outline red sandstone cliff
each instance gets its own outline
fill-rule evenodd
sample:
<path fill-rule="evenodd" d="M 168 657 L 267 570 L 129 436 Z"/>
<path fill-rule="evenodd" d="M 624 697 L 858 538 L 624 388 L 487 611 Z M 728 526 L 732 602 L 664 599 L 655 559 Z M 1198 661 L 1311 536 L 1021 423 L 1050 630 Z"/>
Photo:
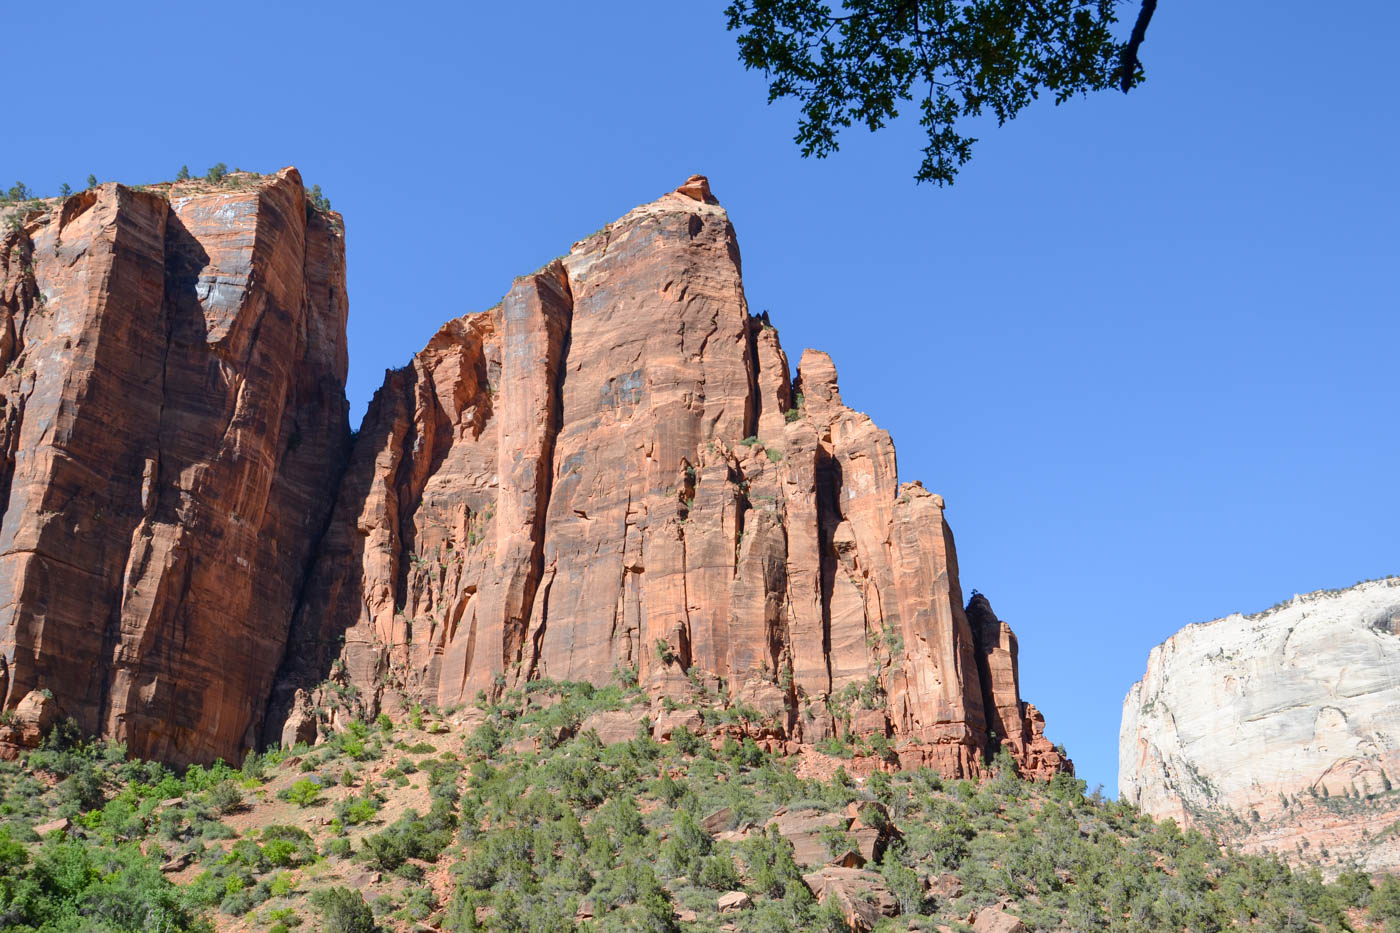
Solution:
<path fill-rule="evenodd" d="M 264 178 L 238 174 L 217 189 L 196 181 L 142 191 L 112 183 L 50 203 L 0 240 L 0 681 L 0 698 L 8 714 L 0 742 L 29 743 L 58 715 L 73 716 L 83 730 L 126 740 L 132 753 L 178 762 L 238 759 L 256 738 L 308 561 L 321 535 L 347 449 L 344 255 L 338 217 L 310 210 L 295 168 Z"/>
<path fill-rule="evenodd" d="M 843 730 L 890 736 L 905 765 L 929 764 L 954 777 L 978 773 L 995 731 L 1029 773 L 1046 776 L 1070 766 L 1041 736 L 1042 719 L 1018 697 L 1015 638 L 982 601 L 974 627 L 964 613 L 955 552 L 941 497 L 898 479 L 893 442 L 868 417 L 843 406 L 830 357 L 804 351 L 795 383 L 775 330 L 747 312 L 734 230 L 703 179 L 699 177 L 576 244 L 567 256 L 516 282 L 498 307 L 448 322 L 406 368 L 389 373 L 365 419 L 301 604 L 265 738 L 289 741 L 314 738 L 328 676 L 361 713 L 417 700 L 451 706 L 538 677 L 601 683 L 629 670 L 658 698 L 710 681 L 767 716 L 770 743 L 810 742 Z"/>
<path fill-rule="evenodd" d="M 806 350 L 794 380 L 775 330 L 745 306 L 735 232 L 702 178 L 635 210 L 512 287 L 498 307 L 449 322 L 407 368 L 388 373 L 352 449 L 345 419 L 345 291 L 340 219 L 311 208 L 294 168 L 274 175 L 133 189 L 111 183 L 29 212 L 0 246 L 0 749 L 31 743 L 60 716 L 73 716 L 83 730 L 126 740 L 133 753 L 178 762 L 236 759 L 257 741 L 311 739 L 337 724 L 327 710 L 361 715 L 419 700 L 452 706 L 537 678 L 595 681 L 635 676 L 654 697 L 657 735 L 681 724 L 662 701 L 705 688 L 757 712 L 756 738 L 787 748 L 844 731 L 889 738 L 903 765 L 929 764 L 952 776 L 976 774 L 994 744 L 1006 742 L 1025 772 L 1045 777 L 1070 765 L 1042 736 L 1042 719 L 1019 695 L 1015 636 L 976 598 L 966 614 L 942 498 L 898 478 L 890 436 L 842 403 L 831 358 Z"/>

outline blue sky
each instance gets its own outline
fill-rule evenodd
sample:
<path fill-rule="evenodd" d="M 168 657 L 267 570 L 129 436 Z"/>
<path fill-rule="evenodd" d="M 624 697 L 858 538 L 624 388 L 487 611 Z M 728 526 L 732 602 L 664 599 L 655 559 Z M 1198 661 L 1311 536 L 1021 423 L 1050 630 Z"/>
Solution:
<path fill-rule="evenodd" d="M 1396 366 L 1400 213 L 1392 37 L 1400 31 L 1400 6 L 1363 0 L 1326 8 L 1300 0 L 1164 0 L 1143 51 L 1149 82 L 1135 93 L 1036 107 L 1003 129 L 989 125 L 955 188 L 916 187 L 917 127 L 848 133 L 836 158 L 802 161 L 792 143 L 793 109 L 767 105 L 763 78 L 740 67 L 718 2 L 477 4 L 243 3 L 228 7 L 134 2 L 5 5 L 0 31 L 30 64 L 10 82 L 0 180 L 23 180 L 46 195 L 89 174 L 139 184 L 220 162 L 266 172 L 293 163 L 347 216 L 354 419 L 391 366 L 401 366 L 445 319 L 491 305 L 517 276 L 566 251 L 572 241 L 702 171 L 738 227 L 750 306 L 769 310 L 794 361 L 806 345 L 833 352 L 846 400 L 894 434 L 903 475 L 946 495 L 967 588 L 982 589 L 1021 637 L 1023 693 L 1039 706 L 1089 782 L 1115 789 L 1119 704 L 1154 646 L 1185 623 L 1265 607 L 1294 593 L 1400 572 Z"/>

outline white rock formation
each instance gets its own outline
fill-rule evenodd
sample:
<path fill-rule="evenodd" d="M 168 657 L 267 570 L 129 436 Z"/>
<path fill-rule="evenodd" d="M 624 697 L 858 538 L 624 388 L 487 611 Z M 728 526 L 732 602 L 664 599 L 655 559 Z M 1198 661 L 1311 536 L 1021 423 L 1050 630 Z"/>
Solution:
<path fill-rule="evenodd" d="M 1238 835 L 1277 840 L 1259 847 L 1301 851 L 1355 835 L 1357 844 L 1371 831 L 1339 832 L 1314 841 L 1310 825 L 1338 827 L 1337 819 L 1384 825 L 1379 811 L 1400 807 L 1400 577 L 1297 597 L 1266 612 L 1189 625 L 1151 651 L 1146 673 L 1125 698 L 1120 737 L 1119 795 L 1159 818 L 1170 816 L 1187 823 L 1232 812 L 1246 820 Z M 1326 814 L 1317 813 L 1325 799 L 1335 797 Z"/>

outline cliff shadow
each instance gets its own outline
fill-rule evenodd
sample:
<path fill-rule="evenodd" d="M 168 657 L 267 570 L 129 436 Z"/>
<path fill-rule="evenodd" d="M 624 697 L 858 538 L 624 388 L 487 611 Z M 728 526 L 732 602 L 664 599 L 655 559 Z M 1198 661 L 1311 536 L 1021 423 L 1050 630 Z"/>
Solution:
<path fill-rule="evenodd" d="M 165 210 L 161 314 L 154 327 L 158 344 L 158 387 L 146 403 L 151 418 L 123 465 L 111 464 L 109 496 L 124 485 L 134 508 L 112 510 L 126 518 L 108 549 L 107 569 L 111 598 L 102 637 L 102 658 L 114 659 L 101 667 L 98 729 L 117 711 L 126 721 L 132 746 L 148 756 L 180 758 L 173 730 L 198 731 L 204 707 L 197 691 L 179 687 L 174 677 L 159 675 L 188 668 L 191 654 L 201 650 L 188 644 L 189 608 L 186 599 L 190 577 L 199 559 L 197 543 L 176 537 L 164 555 L 165 571 L 124 583 L 128 562 L 138 558 L 142 567 L 161 562 L 160 548 L 152 543 L 152 527 L 183 525 L 186 493 L 180 481 L 196 458 L 196 440 L 181 439 L 189 431 L 190 411 L 181 401 L 205 398 L 212 380 L 208 325 L 199 286 L 213 258 L 172 208 Z M 150 613 L 135 645 L 124 631 L 123 616 L 129 597 L 150 600 Z M 119 669 L 125 669 L 126 696 L 113 695 Z M 92 424 L 91 430 L 116 434 L 122 426 L 104 422 Z M 99 352 L 93 368 L 104 366 L 107 354 Z M 137 351 L 129 357 L 144 364 L 149 357 Z M 138 692 L 136 684 L 143 684 L 149 693 Z"/>
<path fill-rule="evenodd" d="M 834 532 L 843 519 L 840 504 L 840 495 L 843 484 L 843 471 L 840 463 L 820 442 L 816 449 L 815 475 L 822 631 L 822 651 L 826 669 L 828 695 L 832 689 L 833 676 L 831 666 L 832 641 L 831 624 L 831 608 L 838 560 L 834 545 Z"/>
<path fill-rule="evenodd" d="M 299 690 L 310 694 L 333 679 L 337 661 L 345 658 L 348 633 L 358 625 L 365 613 L 365 588 L 363 571 L 368 535 L 360 531 L 359 519 L 373 495 L 378 456 L 401 440 L 392 431 L 382 427 L 386 419 L 380 415 L 386 404 L 386 386 L 377 391 L 357 432 L 351 433 L 336 486 L 336 496 L 324 528 L 312 550 L 295 602 L 282 659 L 259 731 L 259 746 L 266 748 L 280 744 L 296 710 Z M 293 742 L 302 736 L 285 736 Z"/>

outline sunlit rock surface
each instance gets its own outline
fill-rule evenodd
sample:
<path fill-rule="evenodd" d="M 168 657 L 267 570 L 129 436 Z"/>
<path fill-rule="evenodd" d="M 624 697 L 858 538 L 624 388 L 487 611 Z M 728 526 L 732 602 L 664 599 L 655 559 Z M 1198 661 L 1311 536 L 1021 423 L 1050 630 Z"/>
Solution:
<path fill-rule="evenodd" d="M 1267 612 L 1187 626 L 1151 652 L 1146 673 L 1125 698 L 1120 739 L 1120 794 L 1155 815 L 1190 822 L 1209 822 L 1253 848 L 1265 848 L 1339 867 L 1352 858 L 1370 869 L 1400 866 L 1400 850 L 1392 832 L 1388 839 L 1372 839 L 1400 816 L 1400 796 L 1391 787 L 1400 777 L 1400 579 L 1393 578 L 1295 598 Z"/>

